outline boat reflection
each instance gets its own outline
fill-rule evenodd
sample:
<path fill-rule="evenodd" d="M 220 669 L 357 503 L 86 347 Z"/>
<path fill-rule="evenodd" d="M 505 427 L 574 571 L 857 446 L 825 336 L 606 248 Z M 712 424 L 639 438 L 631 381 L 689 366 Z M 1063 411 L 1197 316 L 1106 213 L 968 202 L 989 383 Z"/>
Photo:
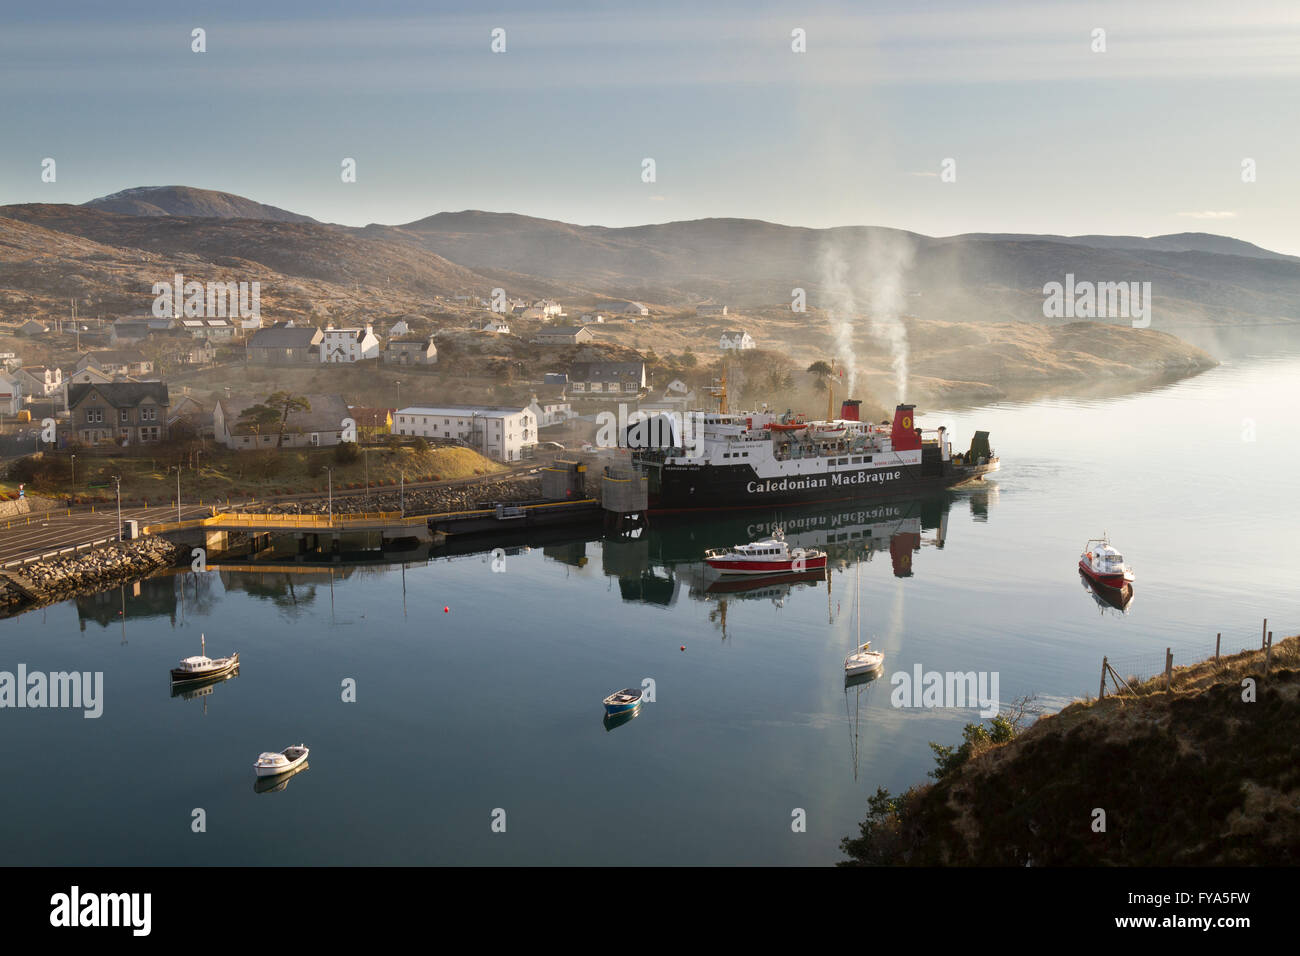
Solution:
<path fill-rule="evenodd" d="M 603 725 L 606 732 L 609 732 L 630 722 L 638 717 L 641 712 L 641 707 L 634 710 L 614 715 L 605 715 L 603 718 Z"/>
<path fill-rule="evenodd" d="M 309 763 L 305 762 L 299 766 L 287 772 L 271 777 L 260 777 L 255 780 L 253 788 L 256 793 L 270 793 L 283 791 L 293 777 L 309 769 Z"/>
<path fill-rule="evenodd" d="M 180 697 L 185 700 L 191 700 L 211 695 L 216 686 L 239 675 L 239 667 L 237 664 L 233 669 L 223 674 L 211 678 L 171 684 L 171 698 Z"/>
<path fill-rule="evenodd" d="M 1114 612 L 1121 614 L 1127 614 L 1133 600 L 1134 592 L 1131 584 L 1125 584 L 1121 589 L 1110 588 L 1097 584 L 1086 576 L 1083 572 L 1079 570 L 1078 574 L 1083 587 L 1092 597 L 1096 603 L 1101 613 Z"/>

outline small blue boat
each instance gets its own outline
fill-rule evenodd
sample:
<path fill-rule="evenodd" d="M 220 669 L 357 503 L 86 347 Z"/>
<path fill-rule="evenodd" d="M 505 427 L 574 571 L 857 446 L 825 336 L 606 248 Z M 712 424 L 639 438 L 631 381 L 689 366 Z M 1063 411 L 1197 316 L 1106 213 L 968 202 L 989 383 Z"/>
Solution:
<path fill-rule="evenodd" d="M 632 713 L 641 706 L 642 693 L 640 689 L 626 688 L 606 697 L 603 702 L 607 717 Z"/>

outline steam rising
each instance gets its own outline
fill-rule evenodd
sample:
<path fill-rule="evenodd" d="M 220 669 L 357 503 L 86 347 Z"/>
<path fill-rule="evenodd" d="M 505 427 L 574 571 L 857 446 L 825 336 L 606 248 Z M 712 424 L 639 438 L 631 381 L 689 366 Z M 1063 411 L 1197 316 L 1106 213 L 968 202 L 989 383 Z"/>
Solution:
<path fill-rule="evenodd" d="M 837 356 L 846 369 L 847 395 L 856 393 L 857 358 L 854 346 L 854 323 L 858 316 L 858 300 L 863 297 L 869 306 L 869 333 L 889 351 L 894 376 L 897 401 L 906 401 L 909 375 L 909 348 L 902 312 L 904 304 L 904 276 L 914 258 L 914 245 L 905 234 L 874 229 L 868 236 L 865 249 L 859 251 L 852 269 L 838 238 L 831 239 L 822 248 L 818 261 L 821 284 Z"/>

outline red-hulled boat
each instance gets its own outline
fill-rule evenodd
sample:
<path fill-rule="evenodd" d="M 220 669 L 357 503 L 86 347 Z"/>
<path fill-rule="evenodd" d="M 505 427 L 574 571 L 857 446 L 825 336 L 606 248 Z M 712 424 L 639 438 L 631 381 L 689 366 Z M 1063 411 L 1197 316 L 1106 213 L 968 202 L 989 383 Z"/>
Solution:
<path fill-rule="evenodd" d="M 1122 589 L 1134 581 L 1134 574 L 1131 568 L 1125 563 L 1122 555 L 1104 538 L 1089 540 L 1079 561 L 1080 571 L 1090 580 L 1103 587 L 1117 590 Z"/>
<path fill-rule="evenodd" d="M 706 552 L 705 563 L 710 567 L 724 574 L 769 575 L 787 573 L 798 573 L 826 568 L 827 557 L 824 551 L 801 548 L 791 548 L 785 540 L 783 531 L 777 528 L 770 539 L 738 545 L 730 549 L 712 549 Z"/>

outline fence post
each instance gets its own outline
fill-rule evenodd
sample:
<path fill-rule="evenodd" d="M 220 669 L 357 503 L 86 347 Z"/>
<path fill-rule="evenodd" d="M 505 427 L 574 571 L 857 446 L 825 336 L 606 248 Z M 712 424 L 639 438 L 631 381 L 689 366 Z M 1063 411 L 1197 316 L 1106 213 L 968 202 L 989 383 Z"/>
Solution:
<path fill-rule="evenodd" d="M 1102 665 L 1099 692 L 1099 700 L 1105 697 L 1105 686 L 1106 674 L 1108 666 L 1108 661 L 1107 656 L 1104 656 Z"/>
<path fill-rule="evenodd" d="M 1171 648 L 1167 647 L 1166 652 L 1165 675 L 1165 690 L 1169 691 L 1171 687 L 1172 667 L 1172 655 Z"/>
<path fill-rule="evenodd" d="M 1216 640 L 1215 661 L 1218 662 L 1220 655 L 1220 650 L 1221 632 L 1216 634 Z"/>
<path fill-rule="evenodd" d="M 1267 640 L 1267 618 L 1264 618 L 1261 634 L 1261 649 L 1265 648 Z"/>
<path fill-rule="evenodd" d="M 1269 672 L 1271 660 L 1271 654 L 1273 642 L 1273 635 L 1271 631 L 1267 635 L 1264 666 L 1264 672 L 1266 676 Z"/>

